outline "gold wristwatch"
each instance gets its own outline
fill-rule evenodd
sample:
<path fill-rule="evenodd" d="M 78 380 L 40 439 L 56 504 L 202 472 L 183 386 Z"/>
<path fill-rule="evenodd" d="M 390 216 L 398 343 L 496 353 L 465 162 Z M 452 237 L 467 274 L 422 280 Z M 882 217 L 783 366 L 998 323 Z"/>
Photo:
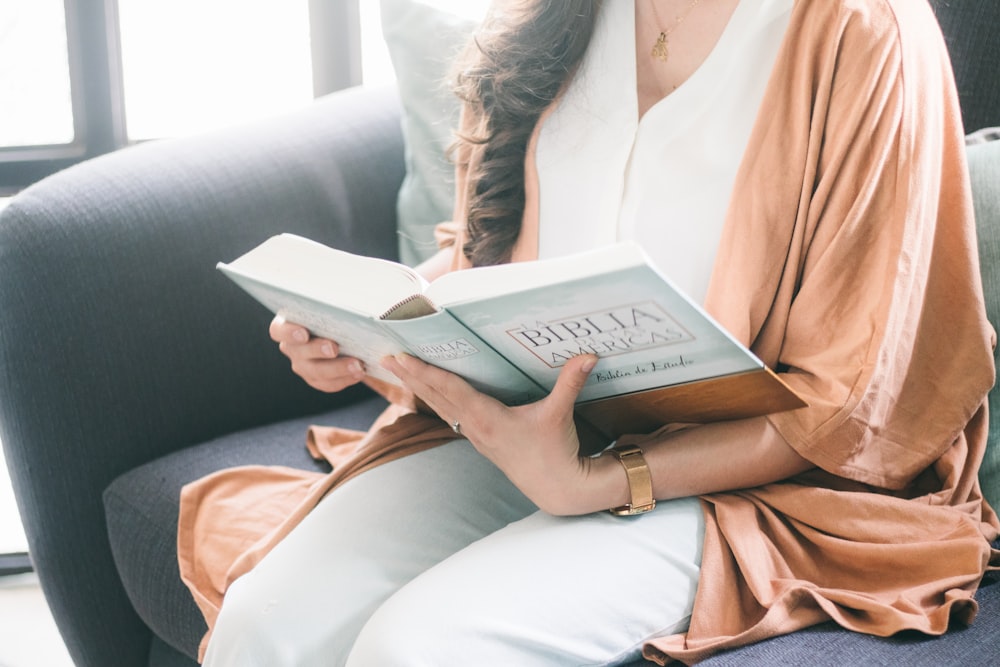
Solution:
<path fill-rule="evenodd" d="M 630 491 L 630 503 L 610 509 L 611 514 L 623 516 L 640 514 L 652 510 L 655 506 L 656 502 L 653 496 L 650 470 L 643 455 L 643 451 L 638 446 L 616 446 L 607 450 L 621 463 L 625 470 Z"/>

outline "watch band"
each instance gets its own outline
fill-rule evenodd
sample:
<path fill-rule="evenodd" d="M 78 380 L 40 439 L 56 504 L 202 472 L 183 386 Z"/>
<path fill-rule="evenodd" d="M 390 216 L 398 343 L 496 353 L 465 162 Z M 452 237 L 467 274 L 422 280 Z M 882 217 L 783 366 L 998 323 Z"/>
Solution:
<path fill-rule="evenodd" d="M 655 506 L 656 502 L 653 496 L 650 470 L 643 455 L 643 451 L 638 446 L 616 446 L 607 450 L 621 463 L 625 470 L 630 492 L 630 503 L 610 509 L 611 513 L 617 515 L 633 515 L 651 511 Z"/>

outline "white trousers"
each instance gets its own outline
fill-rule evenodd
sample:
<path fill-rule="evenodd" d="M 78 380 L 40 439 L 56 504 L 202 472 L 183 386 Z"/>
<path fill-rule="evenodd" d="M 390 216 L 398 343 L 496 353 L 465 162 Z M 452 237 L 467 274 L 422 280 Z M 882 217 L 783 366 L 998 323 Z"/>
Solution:
<path fill-rule="evenodd" d="M 346 664 L 352 667 L 486 665 L 604 665 L 636 659 L 645 640 L 686 630 L 698 580 L 704 525 L 701 507 L 696 498 L 659 503 L 653 512 L 629 518 L 600 513 L 578 517 L 552 517 L 539 510 L 464 439 L 380 466 L 357 477 L 328 495 L 289 535 L 249 573 L 237 580 L 228 591 L 204 661 L 211 667 L 323 667 Z"/>

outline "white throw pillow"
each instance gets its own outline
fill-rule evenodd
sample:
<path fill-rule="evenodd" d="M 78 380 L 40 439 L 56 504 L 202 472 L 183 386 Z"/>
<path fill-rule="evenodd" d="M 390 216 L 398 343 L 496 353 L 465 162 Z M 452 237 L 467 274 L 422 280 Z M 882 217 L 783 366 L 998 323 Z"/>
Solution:
<path fill-rule="evenodd" d="M 397 203 L 400 260 L 414 266 L 438 251 L 433 236 L 434 225 L 451 218 L 454 198 L 454 167 L 447 156 L 458 121 L 460 103 L 449 87 L 447 79 L 454 59 L 471 35 L 477 24 L 473 19 L 414 0 L 381 0 L 380 10 L 383 34 L 395 72 L 404 111 L 403 128 L 405 147 L 406 172 Z"/>

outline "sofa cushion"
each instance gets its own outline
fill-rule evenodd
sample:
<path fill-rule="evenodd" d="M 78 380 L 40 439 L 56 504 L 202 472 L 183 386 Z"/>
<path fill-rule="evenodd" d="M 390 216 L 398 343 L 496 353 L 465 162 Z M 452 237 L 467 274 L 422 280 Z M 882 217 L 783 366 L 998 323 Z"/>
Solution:
<path fill-rule="evenodd" d="M 446 155 L 453 138 L 453 129 L 457 127 L 460 105 L 447 82 L 452 61 L 469 37 L 477 22 L 472 18 L 434 7 L 416 0 L 381 0 L 382 29 L 396 76 L 404 111 L 403 128 L 405 147 L 406 175 L 398 195 L 397 206 L 400 259 L 413 266 L 437 252 L 433 232 L 435 224 L 452 218 L 454 192 L 454 168 Z"/>
<path fill-rule="evenodd" d="M 249 464 L 280 465 L 320 471 L 329 470 L 309 456 L 305 446 L 305 434 L 309 424 L 326 424 L 363 430 L 369 426 L 386 404 L 381 398 L 371 396 L 353 404 L 324 414 L 283 422 L 229 435 L 173 453 L 127 472 L 109 485 L 103 494 L 108 534 L 114 559 L 126 592 L 140 617 L 167 644 L 193 658 L 206 627 L 201 614 L 179 576 L 176 554 L 177 527 L 180 489 L 184 484 L 221 469 Z"/>
<path fill-rule="evenodd" d="M 970 145 L 967 149 L 976 215 L 981 274 L 983 279 L 985 300 L 989 318 L 995 328 L 1000 329 L 1000 140 Z M 984 494 L 994 508 L 1000 508 L 1000 390 L 996 383 L 990 394 L 990 410 L 989 445 L 980 470 L 980 479 Z M 994 362 L 1000 364 L 1000 355 L 995 347 L 994 352 Z"/>
<path fill-rule="evenodd" d="M 966 136 L 966 144 L 971 146 L 979 144 L 986 143 L 1000 139 L 1000 127 L 986 127 L 971 133 Z"/>

